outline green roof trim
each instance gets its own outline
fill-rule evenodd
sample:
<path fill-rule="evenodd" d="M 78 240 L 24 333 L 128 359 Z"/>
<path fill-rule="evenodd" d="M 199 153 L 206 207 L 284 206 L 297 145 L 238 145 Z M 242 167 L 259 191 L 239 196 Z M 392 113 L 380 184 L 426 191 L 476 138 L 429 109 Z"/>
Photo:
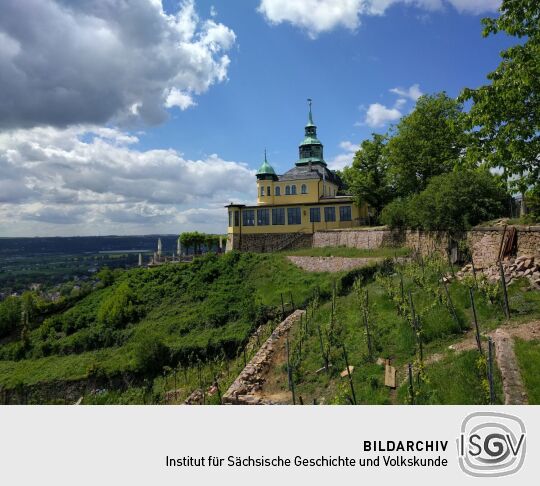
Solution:
<path fill-rule="evenodd" d="M 306 136 L 302 142 L 301 142 L 300 146 L 309 145 L 322 145 L 322 144 L 316 137 Z"/>

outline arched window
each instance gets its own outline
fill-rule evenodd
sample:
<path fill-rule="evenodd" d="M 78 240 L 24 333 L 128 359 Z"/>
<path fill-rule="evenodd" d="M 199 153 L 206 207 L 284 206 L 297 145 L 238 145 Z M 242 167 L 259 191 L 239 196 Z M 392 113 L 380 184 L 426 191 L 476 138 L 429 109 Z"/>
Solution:
<path fill-rule="evenodd" d="M 275 196 L 280 196 L 280 186 L 276 186 L 275 189 Z"/>
<path fill-rule="evenodd" d="M 291 193 L 291 191 L 290 186 L 287 185 L 285 189 L 285 193 L 286 195 L 290 195 Z"/>
<path fill-rule="evenodd" d="M 301 189 L 301 193 L 303 194 L 307 194 L 307 186 L 304 184 L 302 184 Z"/>
<path fill-rule="evenodd" d="M 296 185 L 292 185 L 291 188 L 291 193 L 292 195 L 296 195 L 297 191 L 296 190 Z"/>
<path fill-rule="evenodd" d="M 265 193 L 264 190 L 264 186 L 261 186 L 260 189 L 260 196 L 263 197 L 264 197 Z"/>

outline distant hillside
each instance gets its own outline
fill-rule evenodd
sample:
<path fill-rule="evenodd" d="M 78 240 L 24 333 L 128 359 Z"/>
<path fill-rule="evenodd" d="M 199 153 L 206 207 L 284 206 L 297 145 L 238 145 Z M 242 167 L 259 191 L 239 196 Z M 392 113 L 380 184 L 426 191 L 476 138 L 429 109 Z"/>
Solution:
<path fill-rule="evenodd" d="M 146 235 L 124 236 L 98 236 L 76 237 L 41 237 L 19 238 L 0 238 L 0 258 L 9 255 L 48 254 L 62 254 L 98 253 L 102 251 L 113 251 L 154 250 L 157 244 L 157 239 L 161 238 L 163 246 L 163 251 L 170 253 L 176 249 L 176 242 L 178 235 L 170 234 L 168 235 Z"/>

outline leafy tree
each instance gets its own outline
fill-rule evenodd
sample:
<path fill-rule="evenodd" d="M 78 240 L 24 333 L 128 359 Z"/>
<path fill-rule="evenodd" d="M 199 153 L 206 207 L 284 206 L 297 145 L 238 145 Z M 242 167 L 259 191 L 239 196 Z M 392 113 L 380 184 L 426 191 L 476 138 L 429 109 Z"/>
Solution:
<path fill-rule="evenodd" d="M 459 170 L 432 178 L 424 191 L 404 201 L 396 201 L 387 206 L 383 212 L 383 221 L 391 226 L 404 226 L 426 230 L 443 230 L 453 232 L 463 231 L 482 222 L 504 215 L 508 196 L 495 177 L 486 170 Z"/>
<path fill-rule="evenodd" d="M 499 167 L 503 169 L 503 175 L 512 187 L 524 193 L 529 185 L 537 183 L 540 177 L 540 2 L 536 0 L 503 0 L 500 10 L 500 16 L 495 19 L 483 19 L 483 37 L 502 32 L 520 39 L 520 43 L 503 51 L 501 55 L 502 59 L 497 69 L 486 76 L 492 82 L 477 89 L 465 89 L 461 95 L 461 100 L 473 102 L 468 118 L 468 126 L 474 135 L 475 144 L 469 150 L 468 158 L 473 164 L 482 159 L 489 167 Z"/>
<path fill-rule="evenodd" d="M 15 297 L 8 297 L 0 303 L 0 338 L 9 334 L 15 330 L 20 323 L 21 315 L 21 302 L 19 298 Z"/>
<path fill-rule="evenodd" d="M 140 372 L 149 376 L 159 374 L 163 368 L 170 360 L 170 353 L 169 349 L 164 343 L 159 335 L 155 334 L 146 334 L 135 344 L 134 353 L 136 366 L 139 371 Z"/>
<path fill-rule="evenodd" d="M 382 223 L 391 227 L 392 228 L 405 228 L 410 222 L 408 211 L 409 211 L 408 200 L 400 198 L 394 200 L 384 207 L 381 213 L 381 217 L 380 218 Z"/>
<path fill-rule="evenodd" d="M 180 241 L 183 247 L 187 249 L 192 248 L 196 254 L 202 253 L 201 248 L 203 245 L 209 250 L 219 244 L 219 236 L 202 233 L 195 231 L 193 232 L 185 232 L 180 235 Z"/>
<path fill-rule="evenodd" d="M 386 137 L 379 134 L 373 134 L 371 139 L 362 142 L 360 150 L 357 151 L 353 160 L 352 166 L 345 168 L 342 173 L 343 179 L 348 188 L 349 193 L 354 196 L 357 204 L 360 205 L 365 202 L 375 209 L 377 218 L 382 209 L 392 198 L 393 192 L 388 180 L 388 164 L 385 149 Z"/>
<path fill-rule="evenodd" d="M 104 287 L 111 285 L 114 281 L 114 275 L 113 271 L 107 266 L 103 266 L 97 274 L 97 277 L 101 283 Z"/>
<path fill-rule="evenodd" d="M 97 316 L 99 322 L 105 325 L 118 328 L 123 326 L 136 317 L 137 314 L 135 306 L 135 297 L 127 281 L 122 281 L 110 296 L 102 302 L 98 310 Z"/>
<path fill-rule="evenodd" d="M 533 222 L 540 222 L 540 184 L 539 184 L 527 192 L 526 197 L 528 210 L 529 210 L 528 218 Z"/>
<path fill-rule="evenodd" d="M 431 177 L 450 172 L 459 162 L 467 143 L 463 119 L 462 105 L 442 92 L 434 95 L 424 95 L 419 99 L 413 112 L 402 118 L 390 135 L 386 148 L 390 176 L 398 195 L 403 197 L 420 192 L 426 188 Z"/>

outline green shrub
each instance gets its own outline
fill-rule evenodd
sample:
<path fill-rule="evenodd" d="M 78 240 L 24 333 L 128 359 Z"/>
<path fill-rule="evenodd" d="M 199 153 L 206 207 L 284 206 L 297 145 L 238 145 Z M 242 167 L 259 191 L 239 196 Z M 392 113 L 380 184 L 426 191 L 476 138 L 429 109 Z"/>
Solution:
<path fill-rule="evenodd" d="M 0 302 L 0 338 L 12 333 L 20 323 L 21 319 L 21 312 L 20 299 L 13 297 L 7 297 L 4 301 Z"/>
<path fill-rule="evenodd" d="M 163 367 L 168 364 L 170 357 L 170 352 L 168 347 L 163 342 L 160 336 L 153 334 L 143 336 L 135 345 L 134 350 L 136 369 L 142 374 L 150 376 L 158 374 L 162 371 Z"/>
<path fill-rule="evenodd" d="M 406 227 L 409 223 L 408 208 L 408 201 L 403 199 L 396 199 L 383 208 L 381 215 L 381 222 L 386 225 L 390 226 L 392 228 L 402 228 Z"/>
<path fill-rule="evenodd" d="M 418 194 L 404 200 L 396 200 L 383 209 L 381 218 L 384 223 L 394 228 L 406 227 L 425 230 L 440 230 L 449 231 L 454 233 L 464 231 L 475 225 L 504 215 L 508 200 L 508 195 L 499 185 L 496 177 L 483 170 L 459 170 L 431 178 L 425 190 Z"/>
<path fill-rule="evenodd" d="M 136 318 L 135 297 L 127 281 L 122 281 L 110 296 L 102 302 L 98 310 L 97 317 L 99 323 L 116 328 L 122 327 L 131 320 Z"/>

